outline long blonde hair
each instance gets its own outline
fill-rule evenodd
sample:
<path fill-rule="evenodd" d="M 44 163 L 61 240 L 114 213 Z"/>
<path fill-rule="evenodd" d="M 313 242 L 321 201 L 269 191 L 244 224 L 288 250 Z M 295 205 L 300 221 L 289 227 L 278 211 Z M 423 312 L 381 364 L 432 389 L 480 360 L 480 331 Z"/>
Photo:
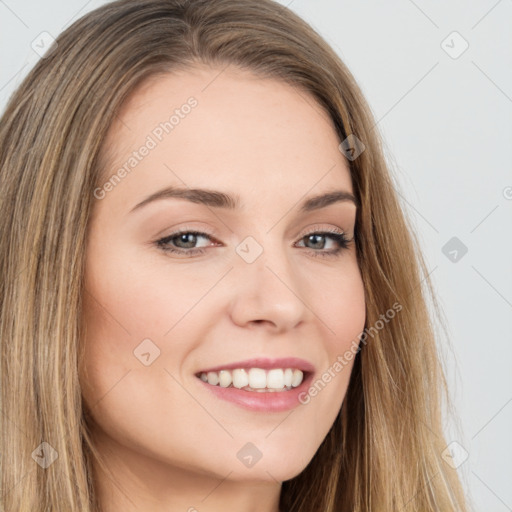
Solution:
<path fill-rule="evenodd" d="M 270 0 L 121 0 L 106 5 L 82 17 L 59 36 L 54 47 L 34 67 L 10 99 L 0 123 L 0 281 L 1 404 L 1 511 L 48 511 L 93 512 L 99 509 L 91 472 L 94 449 L 90 441 L 81 400 L 78 372 L 84 328 L 80 321 L 85 249 L 94 196 L 105 162 L 100 158 L 103 140 L 121 105 L 146 78 L 203 63 L 224 67 L 231 64 L 265 77 L 281 80 L 311 94 L 329 114 L 341 141 L 351 134 L 364 143 L 365 151 L 349 162 L 354 192 L 360 204 L 355 225 L 358 259 L 365 287 L 367 327 L 374 326 L 393 303 L 401 304 L 401 312 L 382 329 L 377 329 L 356 355 L 348 389 L 341 411 L 324 441 L 304 472 L 282 484 L 280 510 L 298 512 L 465 511 L 467 506 L 457 472 L 441 458 L 447 443 L 442 430 L 442 399 L 451 404 L 436 343 L 433 322 L 428 312 L 426 290 L 433 294 L 417 240 L 399 204 L 372 115 L 355 80 L 340 58 L 309 25 L 288 9 Z M 44 469 L 34 461 L 43 454 L 58 454 L 58 460 Z M 40 445 L 46 441 L 55 452 Z"/>

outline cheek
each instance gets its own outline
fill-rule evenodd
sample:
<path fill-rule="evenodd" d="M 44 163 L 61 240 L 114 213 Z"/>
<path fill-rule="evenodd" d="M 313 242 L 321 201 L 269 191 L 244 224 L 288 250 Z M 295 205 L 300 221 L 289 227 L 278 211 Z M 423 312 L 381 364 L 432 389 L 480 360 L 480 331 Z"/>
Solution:
<path fill-rule="evenodd" d="M 97 329 L 106 329 L 111 333 L 124 336 L 129 335 L 134 342 L 138 339 L 151 338 L 161 338 L 198 302 L 211 286 L 211 280 L 205 272 L 199 276 L 195 271 L 184 271 L 178 264 L 166 261 L 165 255 L 145 249 L 141 250 L 129 245 L 119 249 L 118 254 L 110 254 L 106 251 L 91 252 L 90 263 L 86 277 L 86 288 L 92 299 L 91 309 L 94 313 L 89 315 L 88 322 Z M 123 247 L 118 242 L 117 247 Z"/>
<path fill-rule="evenodd" d="M 311 308 L 319 320 L 319 324 L 323 329 L 326 346 L 332 363 L 336 356 L 345 351 L 354 341 L 359 342 L 359 336 L 363 331 L 366 318 L 366 306 L 364 285 L 358 265 L 354 255 L 349 255 L 350 257 L 343 261 L 336 270 L 332 269 L 316 275 L 313 283 L 310 279 L 307 295 Z"/>
<path fill-rule="evenodd" d="M 103 284 L 101 288 L 92 288 L 95 298 L 89 293 L 84 298 L 83 319 L 87 323 L 83 363 L 80 368 L 80 382 L 84 401 L 96 425 L 111 437 L 128 443 L 138 451 L 151 454 L 151 448 L 166 446 L 165 453 L 178 453 L 179 449 L 168 440 L 169 428 L 185 440 L 192 430 L 186 420 L 179 417 L 179 410 L 200 415 L 193 407 L 198 407 L 175 381 L 174 376 L 180 381 L 179 368 L 187 353 L 186 340 L 173 345 L 172 360 L 166 351 L 160 327 L 154 325 L 165 312 L 165 305 L 158 311 L 147 300 L 150 286 L 139 276 L 128 279 L 119 280 L 113 275 L 111 283 L 121 283 L 113 288 Z M 150 339 L 156 343 L 145 345 L 144 353 L 149 353 L 150 364 L 145 366 L 143 352 L 138 349 L 142 341 Z M 150 432 L 152 442 L 144 441 Z M 172 325 L 167 317 L 166 329 Z M 155 346 L 159 352 L 155 359 Z M 171 309 L 174 305 L 164 302 Z"/>
<path fill-rule="evenodd" d="M 84 358 L 81 373 L 83 394 L 88 404 L 94 404 L 122 380 L 126 384 L 128 380 L 137 379 L 138 372 L 144 373 L 143 384 L 128 395 L 136 399 L 137 393 L 160 388 L 164 368 L 171 368 L 173 372 L 179 372 L 182 362 L 194 347 L 194 341 L 201 326 L 187 321 L 198 303 L 218 277 L 214 270 L 200 275 L 196 272 L 181 270 L 177 264 L 173 269 L 162 254 L 148 256 L 148 252 L 139 250 L 109 238 L 112 244 L 90 243 L 85 280 L 82 316 L 86 331 Z M 148 352 L 146 359 L 154 360 L 149 367 L 140 362 Z M 172 355 L 167 349 L 172 338 Z M 116 246 L 117 251 L 103 249 Z M 179 328 L 186 326 L 185 336 Z M 155 382 L 147 377 L 154 375 Z M 130 371 L 129 379 L 123 378 Z"/>
<path fill-rule="evenodd" d="M 309 295 L 311 308 L 319 320 L 318 325 L 322 328 L 325 354 L 326 358 L 308 391 L 303 397 L 303 403 L 315 404 L 316 413 L 328 423 L 333 421 L 344 399 L 354 362 L 360 343 L 360 337 L 364 329 L 366 317 L 366 308 L 364 284 L 355 258 L 347 261 L 341 271 L 333 272 L 318 277 L 315 286 L 315 290 L 311 289 Z"/>

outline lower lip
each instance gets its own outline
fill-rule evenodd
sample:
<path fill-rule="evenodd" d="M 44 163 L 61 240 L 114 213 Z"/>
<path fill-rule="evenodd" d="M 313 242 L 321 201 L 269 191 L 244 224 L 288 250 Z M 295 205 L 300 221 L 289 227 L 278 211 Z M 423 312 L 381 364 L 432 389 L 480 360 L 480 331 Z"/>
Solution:
<path fill-rule="evenodd" d="M 219 398 L 235 404 L 243 408 L 254 411 L 265 412 L 279 412 L 292 409 L 302 404 L 299 398 L 302 394 L 306 394 L 314 374 L 309 373 L 302 383 L 297 387 L 287 391 L 262 392 L 252 391 L 247 391 L 232 387 L 225 388 L 217 385 L 211 385 L 197 377 L 197 380 L 211 392 Z"/>

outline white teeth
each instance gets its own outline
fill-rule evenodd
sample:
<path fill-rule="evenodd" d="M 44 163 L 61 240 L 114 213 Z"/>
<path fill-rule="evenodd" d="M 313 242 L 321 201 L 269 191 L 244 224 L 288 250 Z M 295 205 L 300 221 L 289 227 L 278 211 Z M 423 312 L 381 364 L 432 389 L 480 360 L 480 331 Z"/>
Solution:
<path fill-rule="evenodd" d="M 287 387 L 291 387 L 292 384 L 293 370 L 289 368 L 287 368 L 284 372 L 284 385 Z"/>
<path fill-rule="evenodd" d="M 219 376 L 217 372 L 208 372 L 207 375 L 208 383 L 213 385 L 217 385 L 219 382 Z"/>
<path fill-rule="evenodd" d="M 232 381 L 232 376 L 230 372 L 228 371 L 220 371 L 219 374 L 219 383 L 221 387 L 227 387 L 231 385 Z"/>
<path fill-rule="evenodd" d="M 284 388 L 285 385 L 284 380 L 284 371 L 281 369 L 272 369 L 268 372 L 267 379 L 267 385 L 269 388 L 280 389 Z"/>
<path fill-rule="evenodd" d="M 232 372 L 233 387 L 239 388 L 239 389 L 248 385 L 249 383 L 249 379 L 247 373 L 244 369 L 237 369 Z"/>
<path fill-rule="evenodd" d="M 303 373 L 301 370 L 295 369 L 294 368 L 292 379 L 292 387 L 296 387 L 300 385 L 303 379 Z"/>
<path fill-rule="evenodd" d="M 203 372 L 200 376 L 201 380 L 215 386 L 218 385 L 225 388 L 232 387 L 249 391 L 260 391 L 258 392 L 288 390 L 297 387 L 303 382 L 303 373 L 301 370 L 288 368 L 284 369 L 278 368 L 267 370 L 259 368 L 248 369 L 222 370 L 218 372 Z"/>
<path fill-rule="evenodd" d="M 262 389 L 267 387 L 267 380 L 266 373 L 264 369 L 256 368 L 251 368 L 249 371 L 249 386 L 254 389 Z"/>

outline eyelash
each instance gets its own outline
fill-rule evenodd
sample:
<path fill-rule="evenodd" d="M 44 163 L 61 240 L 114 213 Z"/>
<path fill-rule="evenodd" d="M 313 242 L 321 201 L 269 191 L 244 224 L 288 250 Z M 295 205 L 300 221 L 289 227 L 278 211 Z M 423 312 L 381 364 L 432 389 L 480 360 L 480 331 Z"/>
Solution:
<path fill-rule="evenodd" d="M 205 253 L 206 248 L 178 249 L 172 248 L 169 244 L 170 241 L 184 234 L 189 234 L 204 237 L 209 239 L 213 239 L 212 235 L 207 233 L 194 230 L 184 229 L 156 241 L 155 245 L 160 249 L 167 253 L 186 255 L 186 257 L 192 257 L 196 255 L 201 255 Z M 338 248 L 330 251 L 309 249 L 313 257 L 338 257 L 342 251 L 349 248 L 350 243 L 354 239 L 347 239 L 344 233 L 337 230 L 323 230 L 321 231 L 312 231 L 300 237 L 300 242 L 311 235 L 322 235 L 332 239 L 340 246 Z"/>

